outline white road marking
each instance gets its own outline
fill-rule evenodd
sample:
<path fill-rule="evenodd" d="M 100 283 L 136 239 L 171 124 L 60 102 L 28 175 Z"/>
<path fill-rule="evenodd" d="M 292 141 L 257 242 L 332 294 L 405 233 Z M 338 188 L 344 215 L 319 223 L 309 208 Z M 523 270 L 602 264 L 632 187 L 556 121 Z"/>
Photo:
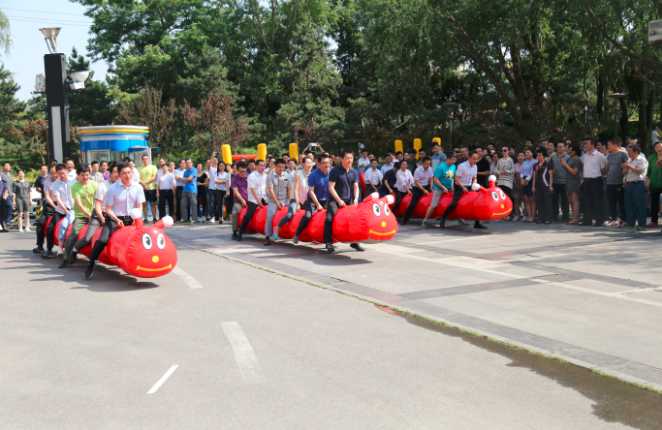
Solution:
<path fill-rule="evenodd" d="M 203 288 L 203 287 L 197 280 L 182 269 L 178 267 L 173 268 L 173 273 L 174 273 L 180 277 L 191 289 L 196 289 Z"/>
<path fill-rule="evenodd" d="M 155 393 L 166 380 L 171 376 L 173 372 L 177 369 L 178 365 L 174 365 L 170 367 L 170 368 L 159 380 L 147 393 L 147 394 L 151 394 Z"/>
<path fill-rule="evenodd" d="M 463 240 L 467 240 L 481 238 L 485 238 L 483 237 L 485 236 L 481 235 L 480 236 L 476 236 L 470 237 L 469 236 L 452 239 L 435 241 L 428 242 L 416 243 L 416 245 L 422 245 L 438 243 L 443 243 L 456 241 Z"/>
<path fill-rule="evenodd" d="M 238 322 L 233 321 L 221 323 L 224 331 L 233 349 L 235 358 L 241 373 L 244 383 L 249 384 L 255 384 L 264 382 L 259 367 L 257 357 Z"/>

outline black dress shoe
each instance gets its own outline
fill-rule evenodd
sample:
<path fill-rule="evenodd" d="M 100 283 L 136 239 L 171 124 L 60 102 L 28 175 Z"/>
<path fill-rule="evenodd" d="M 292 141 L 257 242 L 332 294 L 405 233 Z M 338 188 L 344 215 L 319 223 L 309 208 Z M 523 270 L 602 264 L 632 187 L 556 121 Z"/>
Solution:
<path fill-rule="evenodd" d="M 350 246 L 352 248 L 356 250 L 356 251 L 363 252 L 365 251 L 365 249 L 361 247 L 359 243 L 351 243 Z"/>
<path fill-rule="evenodd" d="M 443 218 L 440 222 L 440 228 L 443 228 L 441 229 L 445 228 L 445 221 Z"/>
<path fill-rule="evenodd" d="M 89 278 L 92 276 L 95 264 L 95 262 L 93 261 L 89 261 L 87 265 L 87 267 L 84 273 L 85 278 Z"/>
<path fill-rule="evenodd" d="M 69 264 L 72 265 L 77 261 L 77 256 L 78 252 L 72 250 L 70 253 L 68 261 Z"/>
<path fill-rule="evenodd" d="M 60 269 L 67 267 L 68 263 L 67 262 L 63 260 L 58 266 L 59 270 Z"/>
<path fill-rule="evenodd" d="M 479 222 L 477 222 L 474 224 L 474 228 L 477 229 L 486 229 L 488 228 Z"/>
<path fill-rule="evenodd" d="M 265 239 L 264 246 L 270 246 L 271 244 L 270 240 L 268 237 Z"/>
<path fill-rule="evenodd" d="M 333 244 L 326 244 L 326 249 L 328 254 L 331 254 L 335 252 L 335 250 L 332 245 Z"/>
<path fill-rule="evenodd" d="M 237 232 L 233 232 L 231 239 L 231 240 L 235 240 L 236 242 L 237 238 Z"/>
<path fill-rule="evenodd" d="M 45 251 L 42 247 L 38 247 L 33 249 L 33 254 L 44 254 L 45 252 Z"/>
<path fill-rule="evenodd" d="M 242 233 L 238 233 L 235 240 L 238 241 L 242 241 Z"/>

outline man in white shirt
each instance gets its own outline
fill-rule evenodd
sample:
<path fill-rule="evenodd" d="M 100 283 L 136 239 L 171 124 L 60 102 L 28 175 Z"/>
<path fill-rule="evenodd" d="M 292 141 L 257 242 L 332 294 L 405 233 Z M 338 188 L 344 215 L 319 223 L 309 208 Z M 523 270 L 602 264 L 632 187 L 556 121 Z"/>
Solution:
<path fill-rule="evenodd" d="M 382 175 L 384 175 L 389 171 L 393 170 L 393 158 L 390 153 L 387 153 L 384 158 L 384 160 L 385 164 L 381 167 L 381 171 Z"/>
<path fill-rule="evenodd" d="M 440 224 L 440 228 L 445 228 L 445 222 L 447 217 L 454 211 L 461 196 L 465 193 L 469 191 L 473 184 L 477 182 L 477 164 L 479 160 L 479 154 L 475 151 L 471 151 L 467 160 L 458 166 L 455 174 L 453 192 L 453 199 L 451 205 L 447 208 L 442 217 Z M 474 228 L 484 229 L 486 227 L 481 224 L 479 220 L 475 220 Z"/>
<path fill-rule="evenodd" d="M 365 172 L 364 177 L 366 189 L 366 194 L 370 194 L 374 192 L 379 192 L 379 188 L 381 184 L 383 177 L 382 171 L 377 169 L 378 163 L 376 159 L 372 159 L 370 164 L 370 168 Z"/>
<path fill-rule="evenodd" d="M 256 167 L 255 171 L 250 174 L 247 181 L 248 189 L 248 194 L 247 211 L 244 217 L 236 241 L 242 241 L 242 235 L 246 233 L 247 226 L 251 221 L 254 214 L 257 209 L 267 204 L 266 199 L 266 174 L 264 173 L 265 163 L 263 160 L 257 160 L 255 165 Z"/>
<path fill-rule="evenodd" d="M 166 216 L 166 204 L 168 208 L 168 213 L 172 218 L 175 214 L 174 195 L 176 187 L 176 181 L 173 174 L 169 170 L 168 166 L 164 164 L 157 175 L 156 184 L 156 193 L 158 200 L 158 206 L 159 220 Z"/>
<path fill-rule="evenodd" d="M 132 181 L 139 184 L 140 185 L 141 178 L 140 173 L 136 167 L 135 166 L 135 161 L 127 157 L 126 159 L 132 169 L 133 176 Z"/>
<path fill-rule="evenodd" d="M 184 188 L 184 184 L 182 180 L 186 171 L 186 164 L 184 159 L 180 159 L 179 164 L 179 169 L 174 169 L 174 175 L 176 182 L 177 187 L 175 193 L 175 220 L 180 222 L 181 218 L 180 214 L 181 202 Z"/>
<path fill-rule="evenodd" d="M 364 173 L 368 169 L 370 165 L 370 161 L 368 157 L 368 151 L 362 148 L 361 152 L 361 156 L 358 160 L 358 173 Z"/>
<path fill-rule="evenodd" d="M 46 252 L 42 254 L 42 258 L 54 258 L 55 256 L 52 251 L 54 244 L 54 238 L 58 231 L 55 231 L 55 226 L 59 221 L 65 217 L 68 212 L 63 199 L 60 195 L 60 190 L 64 183 L 65 193 L 66 197 L 66 184 L 68 180 L 68 174 L 66 166 L 63 164 L 59 164 L 55 167 L 57 179 L 53 182 L 50 193 L 51 202 L 56 205 L 53 214 L 52 218 L 48 225 L 47 232 L 47 243 Z M 55 196 L 55 192 L 56 186 L 58 189 L 58 197 Z"/>
<path fill-rule="evenodd" d="M 402 220 L 402 225 L 406 225 L 421 197 L 430 193 L 433 181 L 434 171 L 431 166 L 431 158 L 426 156 L 421 161 L 421 165 L 415 170 L 414 175 L 415 187 L 413 187 L 412 198 Z"/>
<path fill-rule="evenodd" d="M 213 157 L 209 160 L 207 160 L 207 167 L 206 171 L 209 178 L 209 182 L 207 190 L 208 213 L 210 217 L 210 222 L 215 222 L 216 216 L 216 186 L 215 179 L 217 175 L 218 162 L 218 158 Z M 222 215 L 218 218 L 222 218 Z"/>
<path fill-rule="evenodd" d="M 109 187 L 104 200 L 107 216 L 102 231 L 89 256 L 89 261 L 84 274 L 85 278 L 89 278 L 92 276 L 96 261 L 104 250 L 107 245 L 110 238 L 119 228 L 133 224 L 133 218 L 130 216 L 131 210 L 137 208 L 142 209 L 142 205 L 145 201 L 145 196 L 143 187 L 138 183 L 134 182 L 132 177 L 133 173 L 130 165 L 122 163 L 118 165 L 120 179 Z"/>
<path fill-rule="evenodd" d="M 53 188 L 53 196 L 58 205 L 55 212 L 58 213 L 65 219 L 60 224 L 60 230 L 53 233 L 58 236 L 59 243 L 61 243 L 65 240 L 66 232 L 69 226 L 74 220 L 74 214 L 72 210 L 74 206 L 74 200 L 71 191 L 71 186 L 77 182 L 77 179 L 68 179 L 69 175 L 68 172 L 64 183 L 62 178 L 54 183 Z M 64 253 L 64 246 L 60 246 L 58 253 L 59 256 Z M 48 258 L 50 254 L 45 254 L 41 257 Z"/>
<path fill-rule="evenodd" d="M 104 175 L 99 170 L 99 165 L 98 161 L 93 161 L 91 165 L 90 180 L 100 183 L 104 182 Z"/>
<path fill-rule="evenodd" d="M 68 180 L 76 180 L 77 177 L 76 172 L 75 165 L 73 160 L 69 158 L 65 158 L 65 163 L 67 170 L 67 174 Z"/>
<path fill-rule="evenodd" d="M 587 226 L 592 226 L 595 219 L 597 227 L 602 226 L 604 222 L 603 176 L 607 171 L 607 166 L 605 156 L 596 149 L 596 141 L 589 139 L 584 139 L 584 150 L 585 154 L 582 156 L 583 168 L 583 188 L 582 192 L 584 197 L 584 222 L 580 225 Z"/>
<path fill-rule="evenodd" d="M 648 161 L 641 153 L 641 148 L 637 145 L 631 145 L 627 149 L 629 159 L 627 163 L 622 163 L 623 171 L 625 178 L 625 207 L 627 218 L 627 223 L 629 228 L 635 228 L 635 223 L 639 224 L 636 228 L 639 231 L 646 230 L 647 213 L 645 196 L 646 192 L 645 187 L 645 180 L 648 167 Z M 653 205 L 654 211 L 657 205 Z"/>

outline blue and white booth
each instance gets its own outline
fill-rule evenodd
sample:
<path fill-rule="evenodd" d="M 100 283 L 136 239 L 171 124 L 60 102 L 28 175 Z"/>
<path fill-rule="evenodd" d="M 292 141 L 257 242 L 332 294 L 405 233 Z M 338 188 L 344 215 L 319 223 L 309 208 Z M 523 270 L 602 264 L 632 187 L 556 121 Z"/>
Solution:
<path fill-rule="evenodd" d="M 80 149 L 83 161 L 89 164 L 93 161 L 113 161 L 120 162 L 126 157 L 132 158 L 139 165 L 142 155 L 148 155 L 152 161 L 152 151 L 158 151 L 158 148 L 150 148 L 148 144 L 149 131 L 148 127 L 142 126 L 116 125 L 110 126 L 99 126 L 79 127 L 77 130 L 77 135 L 80 141 Z"/>

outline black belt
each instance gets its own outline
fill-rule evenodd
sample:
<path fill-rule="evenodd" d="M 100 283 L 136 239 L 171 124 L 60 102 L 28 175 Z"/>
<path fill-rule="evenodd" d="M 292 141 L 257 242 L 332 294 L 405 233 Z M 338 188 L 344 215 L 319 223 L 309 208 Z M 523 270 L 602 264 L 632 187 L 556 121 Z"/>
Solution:
<path fill-rule="evenodd" d="M 642 180 L 638 181 L 627 181 L 624 183 L 628 184 L 631 184 L 644 183 L 644 181 L 640 181 Z"/>

